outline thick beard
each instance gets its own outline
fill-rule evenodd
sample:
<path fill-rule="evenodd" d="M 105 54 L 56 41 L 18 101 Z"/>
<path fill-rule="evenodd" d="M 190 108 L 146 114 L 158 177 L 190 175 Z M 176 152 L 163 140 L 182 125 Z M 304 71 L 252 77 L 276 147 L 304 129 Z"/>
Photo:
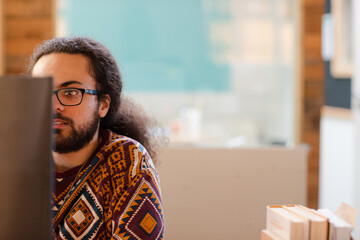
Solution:
<path fill-rule="evenodd" d="M 70 128 L 71 128 L 68 136 L 61 136 L 62 129 L 56 129 L 54 134 L 55 140 L 55 145 L 54 152 L 61 154 L 69 153 L 71 152 L 75 152 L 81 149 L 87 145 L 93 138 L 98 129 L 100 119 L 99 115 L 97 111 L 95 111 L 91 120 L 77 129 L 75 128 L 72 120 L 58 115 L 56 118 L 66 120 Z"/>

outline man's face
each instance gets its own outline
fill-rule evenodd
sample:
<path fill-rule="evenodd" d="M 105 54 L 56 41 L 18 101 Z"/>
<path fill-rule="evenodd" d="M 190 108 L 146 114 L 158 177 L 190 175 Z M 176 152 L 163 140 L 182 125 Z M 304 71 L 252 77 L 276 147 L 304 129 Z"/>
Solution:
<path fill-rule="evenodd" d="M 55 147 L 54 151 L 60 153 L 66 153 L 78 151 L 89 143 L 94 137 L 98 133 L 100 117 L 105 117 L 107 110 L 104 113 L 103 103 L 99 102 L 97 96 L 85 93 L 81 104 L 76 106 L 63 106 L 54 94 L 53 97 L 53 113 L 54 115 L 53 124 Z M 47 77 L 52 76 L 54 88 L 56 90 L 64 88 L 79 88 L 96 90 L 96 83 L 89 71 L 89 60 L 85 56 L 78 54 L 53 53 L 41 57 L 35 65 L 32 72 L 33 77 Z"/>

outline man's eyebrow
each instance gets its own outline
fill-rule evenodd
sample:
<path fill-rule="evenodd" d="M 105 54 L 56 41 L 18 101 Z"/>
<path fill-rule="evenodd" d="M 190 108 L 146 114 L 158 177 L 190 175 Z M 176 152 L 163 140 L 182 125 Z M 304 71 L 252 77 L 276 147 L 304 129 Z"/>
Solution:
<path fill-rule="evenodd" d="M 78 84 L 82 85 L 82 83 L 78 81 L 74 80 L 70 80 L 72 81 L 68 81 L 61 84 L 60 87 L 64 87 L 68 86 L 72 84 Z"/>

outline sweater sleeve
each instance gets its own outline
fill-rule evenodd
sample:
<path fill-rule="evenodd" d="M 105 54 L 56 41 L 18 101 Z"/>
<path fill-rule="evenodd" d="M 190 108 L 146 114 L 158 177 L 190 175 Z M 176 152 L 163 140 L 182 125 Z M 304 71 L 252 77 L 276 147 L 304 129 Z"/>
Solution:
<path fill-rule="evenodd" d="M 125 175 L 127 179 L 125 189 L 114 205 L 112 216 L 112 239 L 163 239 L 164 231 L 164 220 L 160 188 L 158 175 L 150 157 L 144 148 L 139 144 L 135 142 L 132 146 L 126 148 L 129 152 L 125 155 L 130 159 L 127 159 L 129 166 L 126 171 Z"/>

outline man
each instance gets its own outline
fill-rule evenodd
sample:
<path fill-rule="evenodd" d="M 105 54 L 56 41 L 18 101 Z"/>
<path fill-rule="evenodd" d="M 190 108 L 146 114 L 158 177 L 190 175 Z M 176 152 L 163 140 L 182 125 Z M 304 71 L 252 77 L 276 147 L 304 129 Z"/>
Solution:
<path fill-rule="evenodd" d="M 55 190 L 53 194 L 53 234 L 55 239 L 163 239 L 164 226 L 159 179 L 149 154 L 154 152 L 148 132 L 147 119 L 132 106 L 122 102 L 120 108 L 122 84 L 119 70 L 115 61 L 108 50 L 98 42 L 87 38 L 56 38 L 44 42 L 32 55 L 28 68 L 28 74 L 37 77 L 52 77 L 54 89 L 53 94 L 53 108 L 54 118 L 53 122 L 54 140 L 55 145 L 52 154 L 56 172 Z"/>

